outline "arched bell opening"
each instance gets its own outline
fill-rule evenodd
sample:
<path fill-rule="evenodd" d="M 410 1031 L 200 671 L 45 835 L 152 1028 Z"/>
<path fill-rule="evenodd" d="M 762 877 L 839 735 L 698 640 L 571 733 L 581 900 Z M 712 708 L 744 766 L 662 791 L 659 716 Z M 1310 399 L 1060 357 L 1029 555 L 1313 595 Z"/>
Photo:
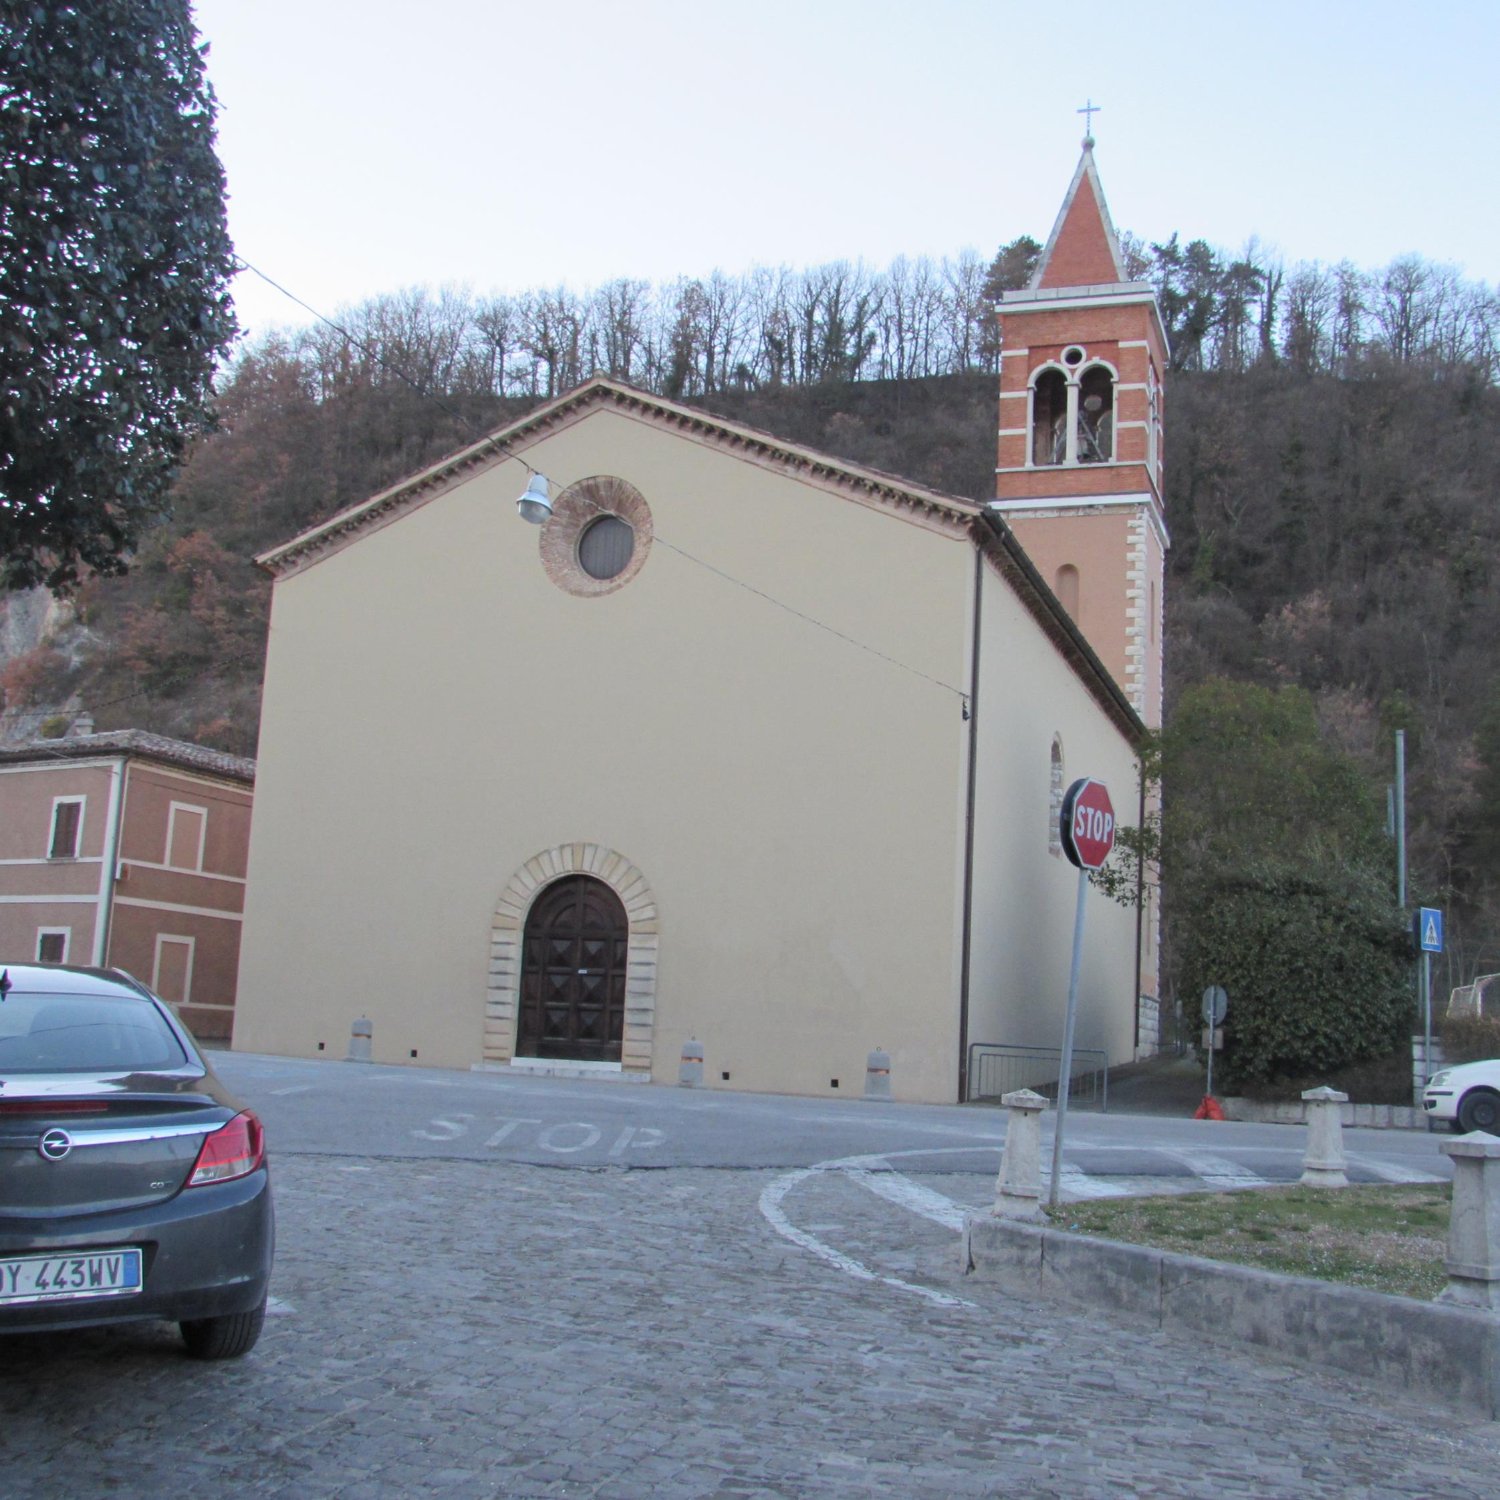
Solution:
<path fill-rule="evenodd" d="M 1078 460 L 1083 463 L 1112 461 L 1114 456 L 1114 380 L 1110 370 L 1096 364 L 1084 372 L 1079 383 L 1077 446 Z"/>
<path fill-rule="evenodd" d="M 1031 396 L 1032 414 L 1032 464 L 1039 466 L 1059 465 L 1065 462 L 1067 441 L 1067 380 L 1061 369 L 1049 368 L 1041 371 L 1034 380 Z"/>

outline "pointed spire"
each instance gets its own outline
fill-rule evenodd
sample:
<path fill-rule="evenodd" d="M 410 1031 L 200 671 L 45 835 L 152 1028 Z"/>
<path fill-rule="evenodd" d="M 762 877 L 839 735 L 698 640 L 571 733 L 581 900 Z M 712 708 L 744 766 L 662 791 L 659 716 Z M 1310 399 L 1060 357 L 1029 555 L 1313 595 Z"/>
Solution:
<path fill-rule="evenodd" d="M 1029 286 L 1031 290 L 1099 285 L 1127 281 L 1118 241 L 1111 221 L 1093 157 L 1093 138 L 1085 135 L 1077 169 Z"/>

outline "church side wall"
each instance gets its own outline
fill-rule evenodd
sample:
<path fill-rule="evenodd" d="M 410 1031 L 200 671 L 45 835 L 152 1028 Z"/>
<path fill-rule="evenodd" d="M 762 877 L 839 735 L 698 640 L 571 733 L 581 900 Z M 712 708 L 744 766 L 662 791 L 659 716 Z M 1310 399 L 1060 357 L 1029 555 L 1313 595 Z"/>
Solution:
<path fill-rule="evenodd" d="M 896 1097 L 950 1101 L 956 1093 L 960 800 L 967 729 L 955 689 L 964 687 L 970 546 L 614 411 L 597 411 L 525 450 L 559 487 L 596 474 L 625 478 L 647 499 L 657 539 L 641 572 L 612 594 L 575 598 L 547 578 L 536 532 L 514 513 L 526 471 L 503 463 L 278 583 L 274 595 L 235 1040 L 237 1048 L 342 1057 L 355 1017 L 373 1021 L 375 1060 L 466 1067 L 506 1050 L 491 993 L 496 915 L 572 849 L 594 869 L 633 867 L 650 891 L 624 900 L 642 913 L 642 950 L 654 955 L 650 1002 L 627 1022 L 626 1063 L 645 1048 L 654 1080 L 675 1083 L 683 1041 L 703 1043 L 706 1086 L 859 1095 L 868 1050 L 888 1049 Z M 793 610 L 873 649 L 850 645 Z"/>
<path fill-rule="evenodd" d="M 1138 792 L 1134 750 L 1079 681 L 1003 580 L 987 565 L 984 571 L 974 885 L 975 917 L 972 946 L 969 1041 L 1043 1047 L 1061 1046 L 1077 894 L 1077 870 L 1059 853 L 1049 853 L 1053 738 L 1062 744 L 1062 786 L 1084 775 L 1107 784 L 1120 823 L 1136 822 Z M 1087 898 L 1076 1046 L 1107 1051 L 1112 1065 L 1132 1060 L 1134 1047 L 1135 921 L 1133 912 L 1092 891 Z"/>

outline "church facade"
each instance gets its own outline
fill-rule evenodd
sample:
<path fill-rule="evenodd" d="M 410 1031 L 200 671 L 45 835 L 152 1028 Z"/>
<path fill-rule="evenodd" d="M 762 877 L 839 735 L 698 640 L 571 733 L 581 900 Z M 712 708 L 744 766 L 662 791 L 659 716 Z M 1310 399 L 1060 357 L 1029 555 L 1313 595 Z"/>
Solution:
<path fill-rule="evenodd" d="M 702 1053 L 704 1086 L 816 1095 L 860 1093 L 870 1052 L 888 1053 L 893 1097 L 947 1102 L 967 1096 L 975 1044 L 1056 1047 L 1061 1035 L 1077 878 L 1056 840 L 1056 810 L 1065 781 L 1085 774 L 1109 784 L 1122 822 L 1135 820 L 1136 759 L 1160 666 L 1128 667 L 1149 624 L 1134 539 L 1104 569 L 1098 531 L 1136 537 L 1142 517 L 1115 497 L 1143 490 L 1135 345 L 1048 325 L 1065 379 L 1060 397 L 1030 362 L 1002 383 L 1000 497 L 1020 513 L 906 484 L 606 380 L 594 381 L 260 558 L 275 578 L 234 1046 L 252 1050 L 343 1057 L 354 1020 L 369 1019 L 377 1061 L 676 1080 L 684 1048 Z M 1135 910 L 1091 896 L 1077 1041 L 1119 1063 L 1136 1055 L 1141 991 L 1155 954 Z M 1098 226 L 1060 219 L 1042 266 L 1071 266 L 1076 240 L 1108 230 L 1100 196 Z M 1087 404 L 1107 363 L 1115 449 L 1100 459 L 1098 409 Z M 1014 426 L 1053 428 L 1053 400 L 1066 419 L 1059 449 L 1014 444 Z M 516 516 L 521 489 L 551 507 L 537 530 Z M 1041 318 L 1022 297 L 1006 319 Z"/>

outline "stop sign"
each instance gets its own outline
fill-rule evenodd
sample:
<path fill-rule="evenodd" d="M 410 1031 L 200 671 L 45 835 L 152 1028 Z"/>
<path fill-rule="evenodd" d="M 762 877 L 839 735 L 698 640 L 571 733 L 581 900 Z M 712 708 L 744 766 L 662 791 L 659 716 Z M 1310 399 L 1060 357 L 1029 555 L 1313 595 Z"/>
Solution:
<path fill-rule="evenodd" d="M 1115 838 L 1115 815 L 1107 789 L 1103 784 L 1084 777 L 1070 786 L 1063 800 L 1060 820 L 1063 851 L 1075 866 L 1087 869 L 1099 869 L 1109 856 Z"/>

